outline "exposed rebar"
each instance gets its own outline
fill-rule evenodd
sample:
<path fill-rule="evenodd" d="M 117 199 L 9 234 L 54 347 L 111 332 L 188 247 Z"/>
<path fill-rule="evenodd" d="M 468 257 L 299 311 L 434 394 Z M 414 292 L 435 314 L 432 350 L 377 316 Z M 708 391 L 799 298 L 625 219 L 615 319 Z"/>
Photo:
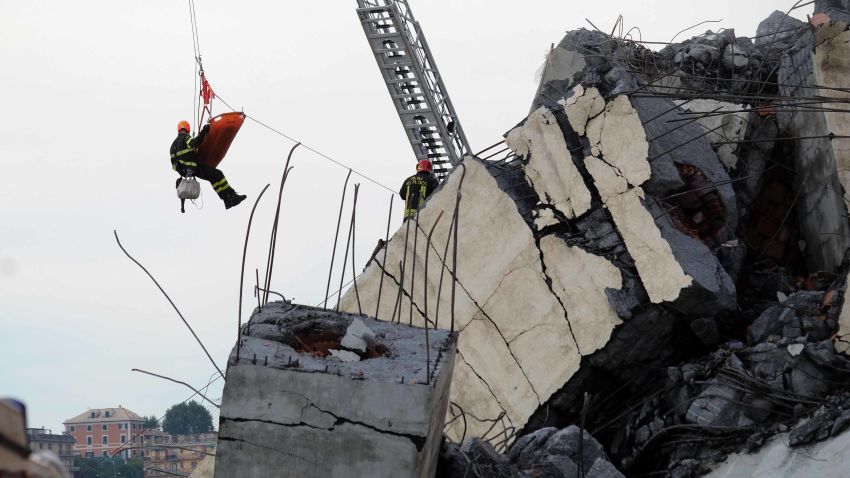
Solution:
<path fill-rule="evenodd" d="M 337 303 L 335 309 L 338 312 L 341 299 L 341 295 L 345 273 L 345 271 L 347 264 L 349 248 L 351 244 L 351 238 L 353 223 L 351 223 L 349 229 L 348 236 L 346 242 L 346 250 L 345 248 L 343 267 L 342 267 L 338 291 L 337 298 Z M 355 209 L 360 183 L 355 184 L 354 197 L 354 203 L 352 209 L 352 216 Z"/>
<path fill-rule="evenodd" d="M 129 254 L 120 241 L 116 230 L 114 230 L 114 237 L 119 247 L 127 257 L 142 269 L 154 283 L 160 291 L 167 299 L 177 313 L 180 318 L 192 334 L 222 378 L 224 378 L 224 374 L 215 362 L 206 348 L 200 339 L 192 328 L 169 296 L 160 285 L 149 271 L 145 267 Z"/>
<path fill-rule="evenodd" d="M 415 287 L 416 265 L 417 250 L 418 244 L 419 222 L 418 222 L 420 210 L 417 208 L 414 219 L 414 242 L 412 256 L 412 267 L 411 272 L 410 293 L 409 320 L 409 325 L 412 325 L 413 306 Z"/>
<path fill-rule="evenodd" d="M 250 214 L 245 237 L 240 274 L 240 281 L 238 305 L 238 317 L 237 340 L 237 360 L 238 362 L 241 350 L 241 316 L 243 300 L 244 280 L 244 271 L 246 259 L 248 242 L 253 218 L 257 207 L 260 200 L 271 184 L 266 184 L 257 197 Z"/>
<path fill-rule="evenodd" d="M 169 377 L 150 372 L 143 370 L 135 368 L 131 370 L 134 372 L 138 372 L 170 381 L 176 383 L 181 384 L 185 386 L 193 391 L 215 407 L 220 409 L 220 405 L 214 402 L 208 398 L 202 393 L 187 383 L 182 381 L 176 380 Z"/>
<path fill-rule="evenodd" d="M 429 258 L 431 246 L 431 239 L 435 229 L 441 218 L 444 212 L 441 210 L 428 234 L 425 259 L 424 282 L 424 315 L 425 337 L 426 359 L 426 384 L 430 384 L 430 347 L 428 321 L 428 288 L 429 284 L 428 280 Z"/>
<path fill-rule="evenodd" d="M 282 193 L 289 174 L 291 170 L 289 166 L 293 153 L 302 144 L 299 142 L 292 147 L 287 157 L 280 184 L 278 200 L 271 234 L 265 281 L 265 289 L 270 290 L 277 236 L 282 198 Z M 268 300 L 268 293 L 265 293 L 262 303 L 265 304 Z"/>
<path fill-rule="evenodd" d="M 386 267 L 386 261 L 389 245 L 389 237 L 392 215 L 392 208 L 395 195 L 392 193 L 389 209 L 386 233 L 386 237 L 384 245 L 384 252 L 383 259 L 381 263 L 381 267 L 382 269 Z M 380 277 L 377 301 L 375 315 L 375 319 L 378 319 L 380 304 L 382 296 L 382 289 L 385 273 L 382 270 Z"/>
<path fill-rule="evenodd" d="M 339 230 L 341 223 L 341 219 L 344 207 L 345 198 L 347 190 L 347 185 L 353 170 L 349 169 L 346 178 L 341 196 L 340 207 L 338 215 L 338 220 L 335 233 L 331 261 L 325 295 L 325 299 L 323 304 L 323 308 L 327 309 L 327 303 L 330 285 L 332 279 L 333 267 L 335 260 L 335 254 L 338 242 Z"/>

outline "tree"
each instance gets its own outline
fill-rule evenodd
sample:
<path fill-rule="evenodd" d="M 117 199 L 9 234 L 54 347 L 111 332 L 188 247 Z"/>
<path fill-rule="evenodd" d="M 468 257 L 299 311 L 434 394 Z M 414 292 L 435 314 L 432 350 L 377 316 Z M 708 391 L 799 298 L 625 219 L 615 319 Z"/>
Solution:
<path fill-rule="evenodd" d="M 171 434 L 187 434 L 209 432 L 214 431 L 211 414 L 203 406 L 194 401 L 189 401 L 172 406 L 167 410 L 161 426 L 165 432 Z"/>
<path fill-rule="evenodd" d="M 159 421 L 154 414 L 150 416 L 143 416 L 144 421 L 143 426 L 144 429 L 159 429 Z"/>
<path fill-rule="evenodd" d="M 111 478 L 115 477 L 128 478 L 144 478 L 144 468 L 142 458 L 134 458 L 125 460 L 120 457 L 105 458 L 101 457 L 94 457 L 92 458 L 78 458 L 74 460 L 74 465 L 79 469 L 73 473 L 76 478 Z"/>

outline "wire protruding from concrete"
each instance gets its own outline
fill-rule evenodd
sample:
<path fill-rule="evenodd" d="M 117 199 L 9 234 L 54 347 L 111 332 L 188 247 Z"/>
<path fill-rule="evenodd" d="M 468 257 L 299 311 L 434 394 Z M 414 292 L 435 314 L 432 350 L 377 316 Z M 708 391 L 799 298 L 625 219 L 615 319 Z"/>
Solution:
<path fill-rule="evenodd" d="M 426 362 L 426 384 L 430 384 L 430 347 L 428 321 L 428 284 L 429 286 L 428 277 L 429 259 L 431 244 L 431 239 L 437 225 L 441 219 L 444 211 L 440 211 L 438 216 L 428 234 L 427 240 L 425 260 L 424 281 L 424 316 L 425 338 Z M 439 304 L 436 305 L 439 309 Z"/>
<path fill-rule="evenodd" d="M 131 370 L 134 372 L 138 372 L 170 381 L 176 383 L 181 384 L 185 386 L 193 391 L 215 407 L 220 409 L 220 405 L 215 403 L 198 390 L 193 387 L 185 382 L 181 381 L 165 376 L 143 370 L 135 368 Z"/>
<path fill-rule="evenodd" d="M 241 348 L 241 325 L 242 301 L 244 286 L 244 271 L 246 259 L 248 242 L 253 218 L 257 207 L 260 200 L 271 184 L 266 184 L 257 197 L 255 201 L 249 217 L 243 250 L 240 277 L 240 282 L 238 308 L 237 347 L 237 361 L 238 361 Z"/>
<path fill-rule="evenodd" d="M 348 183 L 353 170 L 349 168 L 342 192 L 338 216 L 338 220 L 335 233 L 330 266 L 323 308 L 327 308 L 327 301 L 331 283 L 336 250 L 338 242 L 339 230 L 341 223 L 341 218 L 343 212 Z"/>
<path fill-rule="evenodd" d="M 390 200 L 385 242 L 384 243 L 384 253 L 382 262 L 381 263 L 383 268 L 385 264 L 389 246 L 389 235 L 392 217 L 392 211 L 395 194 L 392 194 Z M 375 318 L 378 319 L 382 294 L 382 288 L 385 274 L 381 272 L 376 307 Z"/>
<path fill-rule="evenodd" d="M 129 254 L 120 241 L 116 230 L 114 230 L 114 237 L 119 247 L 129 259 L 137 265 L 144 271 L 170 303 L 180 318 L 192 334 L 222 378 L 224 378 L 224 374 L 215 362 L 206 348 L 200 339 L 192 328 L 169 296 L 160 285 L 149 271 L 145 267 Z"/>
<path fill-rule="evenodd" d="M 271 234 L 267 267 L 265 278 L 265 289 L 269 290 L 271 286 L 271 279 L 273 268 L 280 214 L 282 198 L 282 194 L 285 184 L 292 169 L 289 165 L 294 152 L 301 144 L 300 142 L 294 145 L 288 154 L 281 180 L 278 199 L 273 226 Z M 268 293 L 265 293 L 262 303 L 265 304 L 268 300 Z"/>

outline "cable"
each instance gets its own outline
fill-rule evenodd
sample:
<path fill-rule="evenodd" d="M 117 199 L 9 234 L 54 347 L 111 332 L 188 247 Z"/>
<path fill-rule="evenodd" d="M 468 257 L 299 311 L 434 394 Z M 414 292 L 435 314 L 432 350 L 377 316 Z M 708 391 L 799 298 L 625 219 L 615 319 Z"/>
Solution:
<path fill-rule="evenodd" d="M 366 180 L 395 194 L 397 192 L 393 189 L 355 169 L 309 146 L 287 134 L 261 121 L 254 117 L 243 112 L 245 117 L 273 132 L 295 143 L 300 143 L 302 147 L 327 160 L 345 169 L 349 169 L 356 174 Z M 220 96 L 216 93 L 216 97 L 229 108 L 233 111 L 238 111 Z"/>

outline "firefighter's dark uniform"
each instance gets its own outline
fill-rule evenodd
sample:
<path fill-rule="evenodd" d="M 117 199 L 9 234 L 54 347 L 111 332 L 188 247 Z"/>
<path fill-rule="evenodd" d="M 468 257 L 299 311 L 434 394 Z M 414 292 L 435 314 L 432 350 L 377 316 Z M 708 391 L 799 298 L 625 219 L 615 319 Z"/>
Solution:
<path fill-rule="evenodd" d="M 425 201 L 438 186 L 439 182 L 431 172 L 425 171 L 418 171 L 415 175 L 410 177 L 405 180 L 399 192 L 402 199 L 405 200 L 404 219 L 406 220 L 414 217 L 419 209 L 423 206 Z"/>
<path fill-rule="evenodd" d="M 217 169 L 197 162 L 197 149 L 202 144 L 209 129 L 207 124 L 196 137 L 192 137 L 188 133 L 181 131 L 171 145 L 170 152 L 172 167 L 183 177 L 192 176 L 209 181 L 215 191 L 222 200 L 227 201 L 236 195 L 235 191 L 229 184 L 223 173 Z"/>

